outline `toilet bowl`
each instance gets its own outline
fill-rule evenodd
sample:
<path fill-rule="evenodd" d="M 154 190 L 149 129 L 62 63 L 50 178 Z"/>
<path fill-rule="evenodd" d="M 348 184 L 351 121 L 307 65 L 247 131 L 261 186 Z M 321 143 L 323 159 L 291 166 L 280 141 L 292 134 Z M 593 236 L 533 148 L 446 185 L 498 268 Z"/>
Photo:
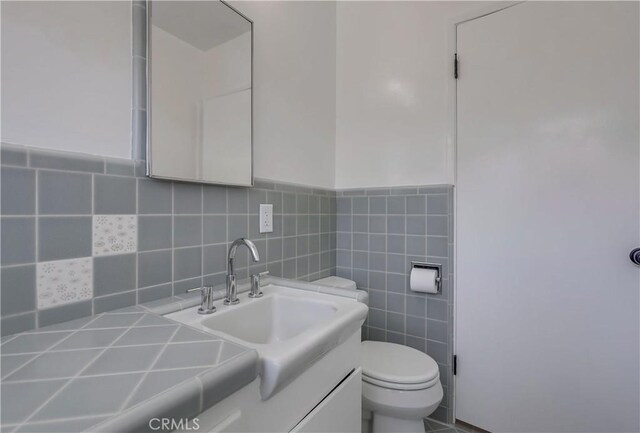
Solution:
<path fill-rule="evenodd" d="M 370 431 L 375 433 L 404 432 L 425 432 L 423 419 L 433 413 L 443 399 L 443 393 L 437 363 L 427 355 L 413 348 L 392 343 L 365 341 L 362 344 L 362 397 L 363 411 L 371 411 L 371 422 Z"/>
<path fill-rule="evenodd" d="M 402 432 L 425 432 L 423 419 L 433 413 L 443 399 L 443 392 L 437 363 L 428 355 L 413 348 L 393 343 L 370 341 L 362 341 L 362 390 L 363 432 L 383 433 Z M 314 282 L 321 285 L 356 290 L 356 284 L 352 281 L 335 276 L 322 279 Z"/>

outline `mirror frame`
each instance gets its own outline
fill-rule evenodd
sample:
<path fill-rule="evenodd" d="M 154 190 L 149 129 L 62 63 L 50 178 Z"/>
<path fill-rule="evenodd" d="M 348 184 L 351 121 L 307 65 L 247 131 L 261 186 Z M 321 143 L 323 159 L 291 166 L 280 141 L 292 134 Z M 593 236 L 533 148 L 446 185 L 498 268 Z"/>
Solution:
<path fill-rule="evenodd" d="M 253 187 L 255 182 L 254 173 L 254 95 L 253 91 L 254 83 L 254 24 L 252 20 L 232 6 L 228 4 L 226 0 L 216 0 L 223 4 L 244 19 L 250 24 L 251 39 L 250 62 L 250 70 L 251 100 L 250 104 L 251 146 L 250 183 L 246 184 L 229 183 L 222 181 L 212 181 L 201 179 L 194 179 L 155 175 L 152 171 L 152 148 L 151 143 L 152 139 L 151 122 L 152 103 L 151 96 L 151 59 L 151 16 L 152 0 L 145 0 L 146 5 L 145 14 L 145 25 L 146 29 L 145 40 L 146 68 L 146 75 L 144 83 L 136 83 L 145 87 L 146 99 L 146 139 L 144 145 L 145 149 L 146 171 L 146 176 L 150 178 L 202 184 L 207 184 L 246 187 Z M 135 95 L 136 91 L 134 86 L 133 92 Z M 133 130 L 137 130 L 134 125 Z"/>

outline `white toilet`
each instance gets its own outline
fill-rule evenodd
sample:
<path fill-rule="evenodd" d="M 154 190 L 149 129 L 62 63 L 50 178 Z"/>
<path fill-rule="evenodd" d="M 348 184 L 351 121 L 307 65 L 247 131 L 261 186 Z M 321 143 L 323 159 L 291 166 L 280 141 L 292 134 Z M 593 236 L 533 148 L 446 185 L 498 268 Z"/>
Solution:
<path fill-rule="evenodd" d="M 392 343 L 369 341 L 362 341 L 362 388 L 363 432 L 383 433 L 402 432 L 425 432 L 423 418 L 429 416 L 439 405 L 443 397 L 443 389 L 440 382 L 438 364 L 426 354 L 410 347 Z M 357 289 L 355 282 L 339 277 L 328 277 L 315 281 L 316 284 L 353 290 Z"/>
<path fill-rule="evenodd" d="M 429 356 L 413 348 L 397 344 L 371 341 L 364 341 L 362 344 L 363 410 L 371 412 L 371 431 L 376 433 L 405 432 L 425 432 L 423 418 L 429 416 L 439 405 L 443 397 L 443 389 L 440 382 L 438 364 Z M 365 420 L 370 417 L 365 413 Z"/>

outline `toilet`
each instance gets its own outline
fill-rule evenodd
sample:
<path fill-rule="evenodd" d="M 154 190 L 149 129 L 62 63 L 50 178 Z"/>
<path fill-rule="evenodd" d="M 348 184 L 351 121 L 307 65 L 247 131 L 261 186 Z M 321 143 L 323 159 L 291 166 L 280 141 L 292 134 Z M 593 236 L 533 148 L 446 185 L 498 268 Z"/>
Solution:
<path fill-rule="evenodd" d="M 371 418 L 371 432 L 425 432 L 423 419 L 433 413 L 443 399 L 443 389 L 440 382 L 438 365 L 433 359 L 424 353 L 410 347 L 392 343 L 369 341 L 362 341 L 362 400 L 365 420 Z M 367 410 L 371 412 L 371 417 L 366 413 Z"/>
<path fill-rule="evenodd" d="M 433 413 L 443 399 L 443 389 L 440 381 L 438 364 L 426 354 L 410 347 L 393 343 L 370 341 L 362 341 L 362 390 L 363 432 L 384 433 L 399 432 L 425 432 L 423 419 Z M 339 277 L 332 276 L 315 281 L 316 284 L 352 290 L 356 289 L 355 282 Z"/>

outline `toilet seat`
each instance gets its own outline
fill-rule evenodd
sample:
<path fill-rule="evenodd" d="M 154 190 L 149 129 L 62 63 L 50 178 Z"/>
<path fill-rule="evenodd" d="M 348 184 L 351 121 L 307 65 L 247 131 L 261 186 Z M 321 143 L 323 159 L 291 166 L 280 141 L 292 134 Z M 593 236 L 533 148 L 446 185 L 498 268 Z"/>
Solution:
<path fill-rule="evenodd" d="M 383 388 L 393 390 L 407 391 L 427 389 L 439 383 L 439 376 L 428 382 L 423 383 L 411 384 L 397 383 L 385 381 L 380 380 L 363 375 L 362 378 L 364 382 Z"/>
<path fill-rule="evenodd" d="M 426 389 L 439 383 L 439 371 L 437 363 L 429 356 L 413 348 L 397 344 L 371 341 L 363 341 L 362 346 L 362 365 L 363 381 L 383 388 L 406 391 Z"/>

